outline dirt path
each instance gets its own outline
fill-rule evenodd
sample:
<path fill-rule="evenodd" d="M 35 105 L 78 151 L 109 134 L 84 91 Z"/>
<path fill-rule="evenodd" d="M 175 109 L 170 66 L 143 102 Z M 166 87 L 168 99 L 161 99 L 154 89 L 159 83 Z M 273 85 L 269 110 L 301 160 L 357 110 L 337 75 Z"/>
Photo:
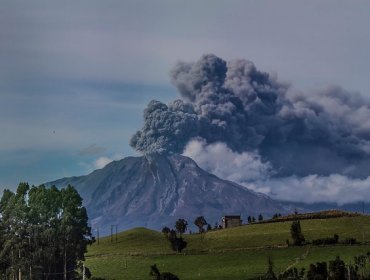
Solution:
<path fill-rule="evenodd" d="M 292 268 L 297 265 L 300 261 L 302 261 L 307 258 L 308 255 L 310 251 L 311 247 L 311 245 L 309 245 L 305 253 L 304 253 L 300 256 L 296 258 L 295 259 L 293 263 L 288 266 L 285 270 L 286 271 Z"/>

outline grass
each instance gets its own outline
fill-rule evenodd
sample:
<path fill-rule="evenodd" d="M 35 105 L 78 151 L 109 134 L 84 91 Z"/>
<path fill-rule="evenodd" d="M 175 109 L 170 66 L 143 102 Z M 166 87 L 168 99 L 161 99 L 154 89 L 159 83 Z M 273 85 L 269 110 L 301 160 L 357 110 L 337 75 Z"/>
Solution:
<path fill-rule="evenodd" d="M 95 276 L 105 277 L 107 279 L 150 279 L 149 275 L 150 265 L 156 263 L 161 271 L 169 271 L 177 275 L 182 279 L 246 279 L 263 274 L 266 270 L 267 259 L 270 255 L 274 262 L 276 272 L 282 271 L 293 264 L 299 267 L 307 267 L 311 263 L 333 259 L 339 254 L 344 260 L 349 261 L 355 256 L 370 250 L 368 245 L 347 246 L 339 245 L 327 247 L 311 247 L 307 246 L 286 248 L 286 239 L 290 239 L 290 228 L 291 222 L 281 222 L 277 223 L 255 224 L 235 228 L 210 232 L 203 235 L 196 234 L 185 235 L 184 239 L 188 242 L 188 248 L 181 254 L 174 254 L 169 248 L 168 241 L 163 237 L 162 233 L 144 228 L 139 228 L 119 233 L 117 243 L 111 243 L 110 237 L 102 238 L 99 245 L 95 244 L 90 247 L 87 255 L 86 264 Z M 360 242 L 370 243 L 370 216 L 360 216 L 313 220 L 304 220 L 300 222 L 304 236 L 308 240 L 332 236 L 338 233 L 340 240 L 354 236 Z M 308 251 L 307 258 L 299 259 Z"/>

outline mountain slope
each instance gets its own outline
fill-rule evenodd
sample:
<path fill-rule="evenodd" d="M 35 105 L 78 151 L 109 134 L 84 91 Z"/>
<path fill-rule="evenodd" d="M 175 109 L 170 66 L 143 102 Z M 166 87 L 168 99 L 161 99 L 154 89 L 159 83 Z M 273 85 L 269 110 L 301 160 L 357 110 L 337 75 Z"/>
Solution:
<path fill-rule="evenodd" d="M 100 227 L 102 232 L 108 233 L 110 225 L 118 224 L 120 229 L 125 229 L 138 226 L 144 226 L 158 229 L 166 225 L 173 226 L 174 221 L 179 218 L 186 218 L 191 225 L 196 216 L 203 215 L 209 223 L 220 222 L 221 216 L 227 214 L 241 214 L 245 219 L 247 215 L 261 215 L 269 216 L 277 212 L 286 212 L 282 206 L 265 195 L 256 193 L 232 182 L 223 180 L 199 168 L 192 159 L 179 155 L 163 156 L 158 154 L 142 157 L 130 157 L 110 163 L 102 169 L 93 172 L 86 176 L 65 178 L 46 184 L 62 187 L 68 184 L 75 186 L 83 198 L 93 227 Z"/>

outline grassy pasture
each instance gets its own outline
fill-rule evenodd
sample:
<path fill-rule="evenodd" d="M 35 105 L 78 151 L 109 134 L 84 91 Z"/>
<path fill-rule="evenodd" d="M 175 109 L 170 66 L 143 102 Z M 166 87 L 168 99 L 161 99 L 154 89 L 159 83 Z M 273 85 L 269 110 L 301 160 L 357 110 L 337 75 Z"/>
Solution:
<path fill-rule="evenodd" d="M 276 273 L 285 270 L 288 266 L 307 267 L 311 263 L 333 259 L 338 255 L 344 260 L 349 261 L 355 256 L 370 250 L 370 222 L 370 216 L 360 216 L 325 219 L 302 220 L 301 225 L 304 236 L 308 240 L 332 236 L 337 233 L 340 240 L 352 237 L 365 244 L 353 246 L 338 245 L 321 247 L 306 246 L 300 247 L 286 247 L 286 240 L 290 238 L 290 222 L 267 223 L 248 225 L 236 228 L 214 231 L 202 235 L 196 234 L 184 235 L 184 239 L 188 242 L 188 247 L 180 254 L 176 254 L 171 251 L 167 240 L 163 237 L 162 233 L 144 228 L 138 228 L 118 233 L 118 242 L 111 243 L 110 237 L 100 238 L 100 245 L 96 243 L 89 248 L 86 260 L 86 264 L 91 270 L 94 276 L 104 277 L 108 279 L 150 279 L 149 275 L 150 265 L 156 263 L 160 271 L 169 271 L 177 275 L 182 279 L 246 279 L 263 274 L 266 270 L 267 259 L 270 255 L 274 262 Z"/>

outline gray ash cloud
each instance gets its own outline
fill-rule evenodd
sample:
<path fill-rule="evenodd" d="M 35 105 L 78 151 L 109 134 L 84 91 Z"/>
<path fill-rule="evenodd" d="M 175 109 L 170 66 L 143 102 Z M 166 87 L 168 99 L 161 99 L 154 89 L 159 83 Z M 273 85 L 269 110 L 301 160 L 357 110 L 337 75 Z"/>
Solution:
<path fill-rule="evenodd" d="M 252 62 L 247 60 L 225 61 L 214 55 L 204 55 L 200 60 L 194 63 L 179 62 L 171 71 L 171 79 L 182 97 L 167 105 L 157 101 L 150 102 L 144 113 L 144 127 L 131 138 L 131 146 L 144 154 L 157 152 L 166 153 L 182 153 L 189 140 L 196 138 L 204 139 L 208 144 L 219 142 L 225 143 L 233 152 L 257 151 L 263 160 L 271 163 L 278 176 L 318 174 L 325 175 L 335 173 L 362 178 L 369 174 L 370 132 L 370 102 L 356 93 L 349 92 L 339 87 L 329 87 L 323 90 L 307 94 L 294 93 L 287 84 L 281 82 L 267 73 L 258 70 Z"/>

